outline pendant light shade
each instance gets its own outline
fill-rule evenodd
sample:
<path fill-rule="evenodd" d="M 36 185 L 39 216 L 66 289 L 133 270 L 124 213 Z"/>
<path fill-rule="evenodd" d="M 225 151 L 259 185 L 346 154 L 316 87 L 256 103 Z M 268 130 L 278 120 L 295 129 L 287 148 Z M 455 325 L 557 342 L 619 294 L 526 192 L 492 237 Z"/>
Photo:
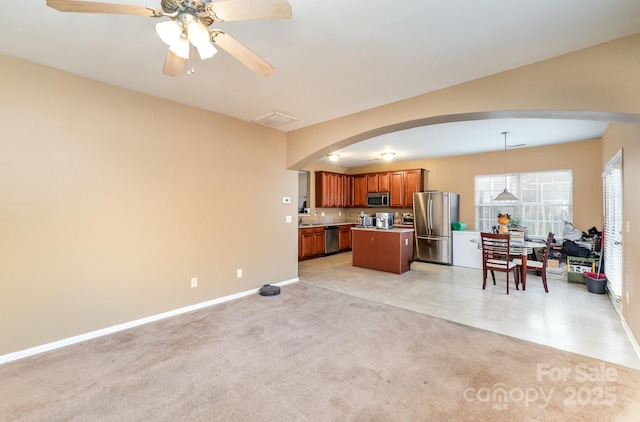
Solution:
<path fill-rule="evenodd" d="M 518 198 L 516 197 L 505 188 L 501 193 L 494 198 L 494 201 L 518 201 Z"/>
<path fill-rule="evenodd" d="M 505 170 L 504 175 L 505 181 L 505 185 L 504 190 L 493 199 L 493 201 L 518 201 L 518 198 L 507 190 L 507 159 L 506 155 L 507 151 L 507 136 L 508 132 L 501 132 L 504 136 L 504 150 Z"/>

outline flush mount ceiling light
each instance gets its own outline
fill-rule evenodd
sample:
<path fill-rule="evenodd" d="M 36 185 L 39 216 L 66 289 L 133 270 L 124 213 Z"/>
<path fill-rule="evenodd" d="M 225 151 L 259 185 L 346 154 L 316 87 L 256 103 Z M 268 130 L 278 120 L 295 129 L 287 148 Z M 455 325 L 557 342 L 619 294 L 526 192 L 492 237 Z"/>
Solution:
<path fill-rule="evenodd" d="M 501 133 L 504 135 L 504 151 L 505 173 L 504 171 L 505 186 L 504 191 L 497 195 L 494 201 L 518 201 L 518 198 L 507 190 L 507 155 L 506 157 L 507 151 L 507 134 L 510 133 L 505 131 Z"/>
<path fill-rule="evenodd" d="M 390 161 L 394 158 L 395 154 L 394 152 L 385 152 L 381 154 L 382 158 L 386 161 Z"/>
<path fill-rule="evenodd" d="M 327 156 L 330 161 L 335 162 L 339 160 L 340 156 L 340 155 L 336 153 L 332 153 Z"/>

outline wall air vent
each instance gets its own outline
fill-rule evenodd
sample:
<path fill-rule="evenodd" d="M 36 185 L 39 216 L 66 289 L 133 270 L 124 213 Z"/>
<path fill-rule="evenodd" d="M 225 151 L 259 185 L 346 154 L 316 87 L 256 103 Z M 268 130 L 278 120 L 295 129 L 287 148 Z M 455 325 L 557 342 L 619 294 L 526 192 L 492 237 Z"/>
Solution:
<path fill-rule="evenodd" d="M 252 120 L 252 122 L 265 126 L 271 127 L 275 127 L 279 126 L 296 121 L 297 119 L 293 117 L 277 112 L 272 112 Z"/>

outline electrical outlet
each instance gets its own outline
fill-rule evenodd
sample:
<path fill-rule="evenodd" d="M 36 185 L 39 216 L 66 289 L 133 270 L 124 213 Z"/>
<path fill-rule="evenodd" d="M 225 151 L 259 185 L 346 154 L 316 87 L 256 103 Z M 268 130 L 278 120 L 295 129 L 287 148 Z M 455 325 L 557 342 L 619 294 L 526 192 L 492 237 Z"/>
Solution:
<path fill-rule="evenodd" d="M 405 246 L 408 246 L 408 239 L 405 239 Z"/>
<path fill-rule="evenodd" d="M 626 221 L 625 225 L 625 229 L 628 234 L 630 231 L 630 222 L 628 221 Z"/>
<path fill-rule="evenodd" d="M 241 269 L 237 269 L 237 278 L 242 278 L 243 274 L 243 270 Z"/>
<path fill-rule="evenodd" d="M 197 287 L 197 278 L 195 277 L 193 278 L 191 278 L 191 288 L 193 288 Z"/>
<path fill-rule="evenodd" d="M 629 293 L 627 290 L 626 295 L 626 303 L 628 306 L 629 302 Z"/>

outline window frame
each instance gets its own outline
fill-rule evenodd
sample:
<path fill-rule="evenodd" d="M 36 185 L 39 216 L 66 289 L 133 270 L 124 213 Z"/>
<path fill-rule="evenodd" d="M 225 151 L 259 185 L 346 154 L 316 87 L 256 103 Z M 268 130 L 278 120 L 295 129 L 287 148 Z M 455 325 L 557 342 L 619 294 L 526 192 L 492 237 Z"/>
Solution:
<path fill-rule="evenodd" d="M 561 238 L 565 221 L 573 222 L 573 169 L 559 169 L 503 174 L 475 175 L 474 180 L 474 198 L 475 226 L 477 231 L 492 231 L 493 226 L 497 225 L 497 213 L 507 213 L 514 219 L 519 220 L 520 226 L 527 227 L 527 235 L 532 238 L 546 239 L 549 232 L 553 232 L 557 238 Z M 518 201 L 492 201 L 497 196 L 505 187 L 519 199 Z"/>

